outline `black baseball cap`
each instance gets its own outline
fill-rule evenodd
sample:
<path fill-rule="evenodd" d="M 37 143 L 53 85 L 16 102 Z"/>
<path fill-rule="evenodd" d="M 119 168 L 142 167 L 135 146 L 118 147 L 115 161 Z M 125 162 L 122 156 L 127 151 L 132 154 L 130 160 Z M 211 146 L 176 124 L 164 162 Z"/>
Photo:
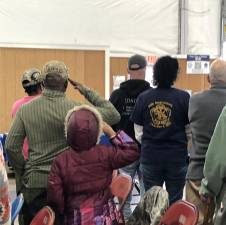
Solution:
<path fill-rule="evenodd" d="M 136 54 L 136 55 L 131 56 L 128 61 L 128 69 L 131 70 L 137 70 L 145 68 L 147 66 L 147 62 L 145 57 L 141 55 Z"/>

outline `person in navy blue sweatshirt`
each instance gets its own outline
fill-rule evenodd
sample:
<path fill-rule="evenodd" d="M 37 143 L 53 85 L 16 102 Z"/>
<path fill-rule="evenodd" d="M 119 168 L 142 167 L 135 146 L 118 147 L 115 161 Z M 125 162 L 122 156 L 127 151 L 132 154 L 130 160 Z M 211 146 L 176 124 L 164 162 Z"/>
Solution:
<path fill-rule="evenodd" d="M 150 188 L 156 185 L 161 186 L 165 183 L 166 189 L 168 191 L 170 204 L 182 198 L 185 181 L 185 177 L 187 169 L 186 161 L 187 155 L 187 146 L 186 127 L 189 122 L 188 118 L 189 94 L 185 91 L 174 88 L 173 85 L 177 78 L 179 66 L 177 59 L 169 56 L 164 56 L 159 58 L 154 66 L 153 75 L 153 84 L 158 87 L 146 91 L 139 95 L 131 118 L 134 124 L 136 139 L 141 141 L 141 155 L 140 159 L 144 185 L 146 191 Z"/>

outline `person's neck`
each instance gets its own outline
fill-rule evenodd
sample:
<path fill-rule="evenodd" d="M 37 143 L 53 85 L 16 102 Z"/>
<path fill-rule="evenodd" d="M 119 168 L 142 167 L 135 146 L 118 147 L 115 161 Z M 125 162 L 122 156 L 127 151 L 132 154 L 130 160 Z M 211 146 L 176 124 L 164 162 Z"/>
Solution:
<path fill-rule="evenodd" d="M 213 82 L 215 83 L 211 83 L 210 86 L 211 88 L 220 87 L 226 87 L 226 83 L 224 82 Z"/>
<path fill-rule="evenodd" d="M 66 91 L 65 87 L 50 87 L 46 86 L 45 88 L 52 91 L 65 92 Z"/>
<path fill-rule="evenodd" d="M 33 93 L 27 95 L 30 97 L 35 96 L 41 94 L 41 92 L 39 93 L 40 92 L 37 92 Z"/>
<path fill-rule="evenodd" d="M 65 93 L 66 91 L 67 90 L 63 89 L 55 88 L 57 89 L 53 88 L 44 87 L 44 90 L 43 91 L 47 90 L 46 91 L 54 92 L 58 92 Z"/>

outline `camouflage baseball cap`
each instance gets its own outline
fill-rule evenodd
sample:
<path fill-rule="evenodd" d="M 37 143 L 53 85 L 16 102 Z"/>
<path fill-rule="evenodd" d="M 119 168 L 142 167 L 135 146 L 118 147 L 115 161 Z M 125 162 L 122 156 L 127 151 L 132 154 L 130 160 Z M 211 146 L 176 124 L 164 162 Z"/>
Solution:
<path fill-rule="evenodd" d="M 56 74 L 62 77 L 63 79 L 68 80 L 69 75 L 68 73 L 68 69 L 64 63 L 60 61 L 54 60 L 47 62 L 43 67 L 42 72 L 43 80 L 45 80 L 47 75 L 50 74 Z"/>
<path fill-rule="evenodd" d="M 36 68 L 31 68 L 27 70 L 23 73 L 21 80 L 23 87 L 26 87 L 36 85 L 42 82 L 42 78 L 40 70 Z"/>

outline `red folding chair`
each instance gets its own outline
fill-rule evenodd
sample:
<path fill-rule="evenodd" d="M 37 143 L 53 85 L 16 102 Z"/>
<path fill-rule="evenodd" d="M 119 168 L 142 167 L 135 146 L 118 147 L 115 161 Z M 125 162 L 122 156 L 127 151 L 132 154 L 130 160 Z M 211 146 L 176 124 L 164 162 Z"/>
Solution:
<path fill-rule="evenodd" d="M 130 176 L 122 174 L 118 174 L 120 175 L 113 177 L 112 182 L 110 186 L 112 195 L 118 198 L 119 202 L 119 206 L 118 210 L 121 211 L 123 208 L 126 200 L 131 190 L 132 186 L 132 178 Z"/>
<path fill-rule="evenodd" d="M 33 219 L 30 225 L 53 225 L 55 220 L 55 214 L 53 210 L 48 206 L 46 206 L 42 208 L 36 215 Z"/>
<path fill-rule="evenodd" d="M 196 206 L 186 201 L 180 200 L 171 205 L 161 219 L 160 223 L 157 225 L 196 225 L 198 221 L 198 217 L 199 215 Z"/>

